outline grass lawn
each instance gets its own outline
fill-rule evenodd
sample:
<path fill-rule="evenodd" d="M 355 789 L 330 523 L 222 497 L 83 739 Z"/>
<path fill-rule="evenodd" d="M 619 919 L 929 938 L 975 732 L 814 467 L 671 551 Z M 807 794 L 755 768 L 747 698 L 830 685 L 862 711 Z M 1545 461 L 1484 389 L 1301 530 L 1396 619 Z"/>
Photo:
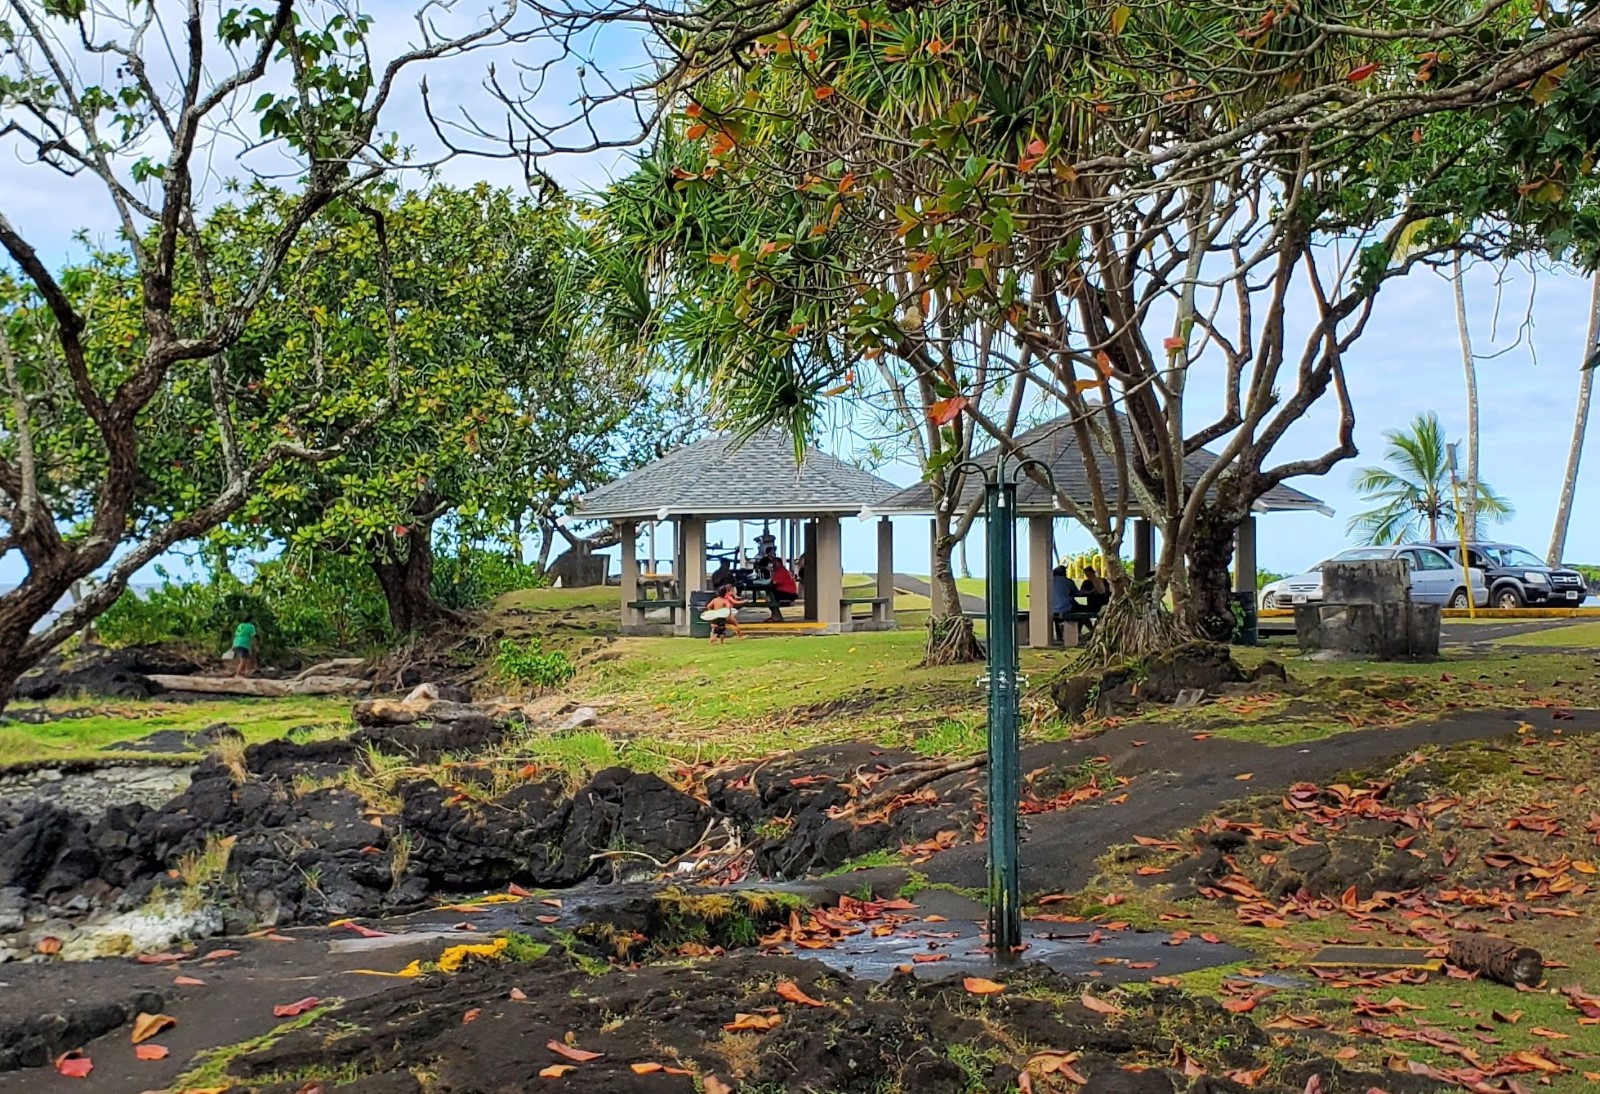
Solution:
<path fill-rule="evenodd" d="M 1550 627 L 1501 639 L 1497 644 L 1508 647 L 1537 648 L 1600 649 L 1600 621 Z"/>
<path fill-rule="evenodd" d="M 0 767 L 42 761 L 51 762 L 112 757 L 139 759 L 140 753 L 106 752 L 107 745 L 135 740 L 163 730 L 194 732 L 223 722 L 236 728 L 252 743 L 277 738 L 303 726 L 348 728 L 350 699 L 300 697 L 279 699 L 242 699 L 190 702 L 128 701 L 88 704 L 82 701 L 46 703 L 45 708 L 59 714 L 93 709 L 86 717 L 66 716 L 38 724 L 0 724 Z M 28 708 L 20 705 L 10 711 L 15 714 Z"/>

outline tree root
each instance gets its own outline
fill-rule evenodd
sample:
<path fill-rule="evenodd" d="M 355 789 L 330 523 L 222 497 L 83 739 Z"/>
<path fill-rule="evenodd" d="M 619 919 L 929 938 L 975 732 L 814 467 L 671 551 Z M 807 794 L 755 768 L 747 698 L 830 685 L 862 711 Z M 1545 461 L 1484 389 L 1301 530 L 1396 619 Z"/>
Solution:
<path fill-rule="evenodd" d="M 904 765 L 885 774 L 885 779 L 898 774 L 914 771 L 920 772 L 903 781 L 878 791 L 858 801 L 839 813 L 839 818 L 860 814 L 870 814 L 904 794 L 910 793 L 950 776 L 985 766 L 987 762 L 986 753 L 961 760 L 949 762 L 917 762 Z"/>
<path fill-rule="evenodd" d="M 985 659 L 985 651 L 976 638 L 972 621 L 958 614 L 938 618 L 930 617 L 927 622 L 928 634 L 923 666 L 929 667 L 978 662 Z"/>

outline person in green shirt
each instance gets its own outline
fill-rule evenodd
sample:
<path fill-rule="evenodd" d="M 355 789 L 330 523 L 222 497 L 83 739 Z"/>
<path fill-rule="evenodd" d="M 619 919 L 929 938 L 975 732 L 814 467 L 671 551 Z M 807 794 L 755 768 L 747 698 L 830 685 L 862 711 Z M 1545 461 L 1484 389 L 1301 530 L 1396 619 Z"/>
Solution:
<path fill-rule="evenodd" d="M 255 623 L 245 620 L 236 627 L 233 638 L 233 657 L 232 676 L 249 676 L 255 671 L 258 661 L 259 633 Z"/>

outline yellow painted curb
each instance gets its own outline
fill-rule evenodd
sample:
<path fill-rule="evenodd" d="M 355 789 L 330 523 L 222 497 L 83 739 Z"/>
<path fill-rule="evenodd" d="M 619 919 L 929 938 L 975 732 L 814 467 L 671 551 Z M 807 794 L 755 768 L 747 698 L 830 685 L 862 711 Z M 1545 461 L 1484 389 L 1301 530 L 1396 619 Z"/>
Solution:
<path fill-rule="evenodd" d="M 1478 608 L 1475 613 L 1475 619 L 1490 620 L 1587 619 L 1600 619 L 1600 607 L 1558 608 L 1542 608 L 1527 607 L 1514 609 Z M 1294 611 L 1286 609 L 1263 609 L 1258 612 L 1258 619 L 1293 619 Z M 1454 609 L 1446 608 L 1442 610 L 1443 618 L 1455 620 L 1474 618 L 1466 609 Z"/>

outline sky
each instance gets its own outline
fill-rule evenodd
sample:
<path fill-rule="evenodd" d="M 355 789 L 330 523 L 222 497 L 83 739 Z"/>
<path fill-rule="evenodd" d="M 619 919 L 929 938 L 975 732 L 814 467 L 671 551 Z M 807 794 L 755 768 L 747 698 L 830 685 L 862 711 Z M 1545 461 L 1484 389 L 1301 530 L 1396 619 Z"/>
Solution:
<path fill-rule="evenodd" d="M 1569 272 L 1478 266 L 1467 271 L 1467 300 L 1479 369 L 1483 479 L 1516 505 L 1516 516 L 1490 533 L 1544 555 L 1549 540 L 1570 436 L 1589 308 L 1590 284 Z M 1450 283 L 1432 272 L 1418 271 L 1385 287 L 1367 331 L 1347 356 L 1346 372 L 1356 412 L 1359 456 L 1320 478 L 1291 483 L 1334 507 L 1333 519 L 1310 513 L 1270 514 L 1259 520 L 1259 563 L 1263 569 L 1297 573 L 1349 543 L 1344 521 L 1362 506 L 1350 483 L 1356 468 L 1380 462 L 1384 431 L 1403 427 L 1420 412 L 1437 411 L 1451 440 L 1465 437 L 1466 405 Z M 68 180 L 25 162 L 15 145 L 0 144 L 0 208 L 47 259 L 60 263 L 77 251 L 76 232 L 109 242 L 114 227 L 110 205 L 89 180 Z M 483 87 L 486 63 L 493 62 L 502 81 L 515 78 L 516 66 L 540 59 L 536 50 L 521 48 L 437 63 L 426 70 L 434 104 L 493 118 L 493 103 Z M 572 117 L 579 63 L 615 74 L 640 70 L 647 60 L 632 36 L 612 34 L 558 67 L 538 103 L 544 118 Z M 1600 431 L 1597 427 L 1587 443 L 1566 553 L 1569 561 L 1600 561 Z M 627 168 L 626 152 L 606 151 L 551 159 L 545 165 L 564 186 L 578 192 L 596 189 Z M 384 127 L 401 132 L 425 157 L 435 150 L 417 90 L 418 69 L 397 95 Z M 1336 411 L 1326 399 L 1287 435 L 1279 448 L 1283 458 L 1320 454 L 1332 441 Z M 521 184 L 520 169 L 509 161 L 464 156 L 444 164 L 439 176 L 449 183 Z M 410 3 L 382 0 L 366 5 L 377 20 L 376 53 L 389 55 L 415 36 Z M 897 521 L 897 570 L 925 573 L 927 568 L 926 522 L 903 517 Z M 869 570 L 876 557 L 871 524 L 846 523 L 846 566 Z M 209 191 L 214 197 L 221 179 L 236 172 L 241 143 L 225 136 L 214 143 Z M 1060 551 L 1082 551 L 1091 546 L 1086 532 L 1061 523 Z M 913 466 L 892 464 L 874 470 L 901 485 L 916 480 Z M 1197 381 L 1190 394 L 1194 423 L 1207 419 L 1206 388 Z M 0 558 L 0 586 L 18 579 L 23 571 L 19 558 Z M 464 0 L 449 15 L 459 25 L 483 10 Z M 834 444 L 842 456 L 852 454 L 843 435 Z M 971 563 L 981 570 L 981 550 L 973 550 Z M 609 132 L 621 132 L 622 119 L 613 117 Z M 260 152 L 244 162 L 264 167 Z"/>

